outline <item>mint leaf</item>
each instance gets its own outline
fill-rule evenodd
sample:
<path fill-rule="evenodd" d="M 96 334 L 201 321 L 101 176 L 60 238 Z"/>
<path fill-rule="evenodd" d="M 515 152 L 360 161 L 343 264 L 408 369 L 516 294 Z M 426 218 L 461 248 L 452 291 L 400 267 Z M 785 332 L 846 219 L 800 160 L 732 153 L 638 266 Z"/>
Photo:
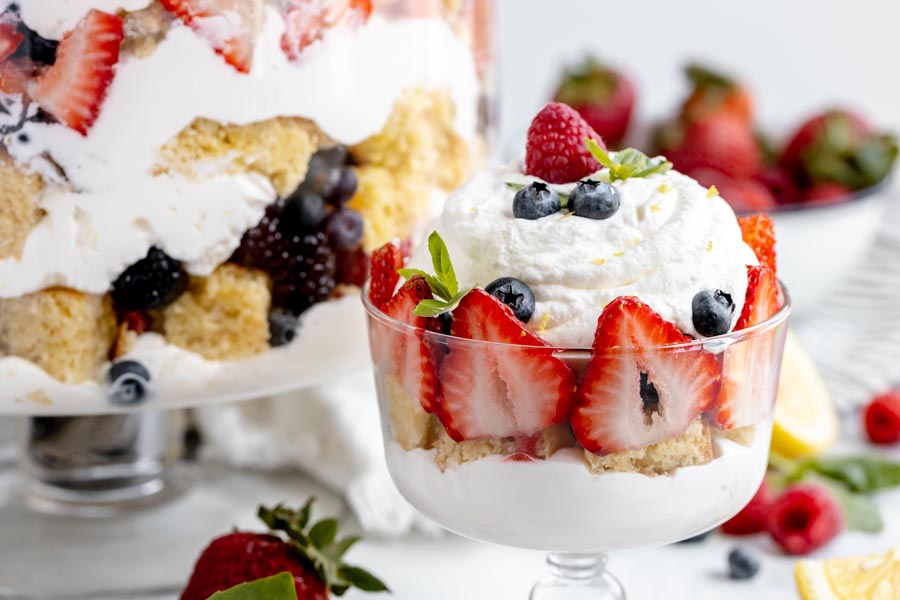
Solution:
<path fill-rule="evenodd" d="M 446 245 L 440 236 L 437 231 L 433 231 L 428 238 L 428 245 L 437 278 L 441 281 L 449 292 L 448 298 L 454 296 L 458 291 L 458 283 Z"/>
<path fill-rule="evenodd" d="M 849 491 L 840 485 L 832 483 L 826 486 L 841 506 L 843 513 L 846 529 L 868 533 L 878 533 L 882 531 L 884 524 L 879 508 L 872 499 L 867 496 Z"/>
<path fill-rule="evenodd" d="M 810 460 L 802 465 L 801 471 L 805 473 L 811 471 L 844 485 L 853 492 L 864 493 L 869 493 L 893 487 L 900 486 L 900 462 L 876 456 L 855 455 L 857 456 L 842 456 L 824 457 Z"/>
<path fill-rule="evenodd" d="M 604 167 L 611 168 L 613 164 L 611 157 L 608 154 L 594 139 L 585 139 L 586 146 L 594 158 Z"/>
<path fill-rule="evenodd" d="M 613 159 L 595 140 L 586 139 L 585 143 L 589 151 L 600 164 L 609 170 L 610 182 L 632 178 L 640 178 L 655 174 L 661 174 L 669 171 L 673 164 L 662 157 L 651 158 L 633 147 L 618 151 Z"/>
<path fill-rule="evenodd" d="M 446 301 L 431 299 L 426 299 L 419 302 L 414 311 L 414 315 L 426 318 L 432 318 L 449 311 L 448 305 Z"/>
<path fill-rule="evenodd" d="M 209 600 L 297 600 L 296 590 L 293 575 L 286 571 L 270 577 L 240 584 L 227 590 L 221 591 L 212 595 Z"/>
<path fill-rule="evenodd" d="M 398 270 L 398 273 L 404 278 L 408 280 L 414 276 L 422 276 L 426 281 L 434 295 L 443 299 L 448 299 L 453 296 L 442 281 L 431 275 L 419 269 L 407 268 Z"/>

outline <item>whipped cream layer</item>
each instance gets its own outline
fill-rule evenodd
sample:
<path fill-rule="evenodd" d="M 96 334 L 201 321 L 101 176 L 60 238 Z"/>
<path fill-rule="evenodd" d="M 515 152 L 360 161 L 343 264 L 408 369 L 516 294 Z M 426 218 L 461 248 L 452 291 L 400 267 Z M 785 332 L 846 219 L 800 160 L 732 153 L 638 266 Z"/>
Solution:
<path fill-rule="evenodd" d="M 50 39 L 59 39 L 68 31 L 92 8 L 113 14 L 119 10 L 134 11 L 142 9 L 150 5 L 153 0 L 12 0 L 20 6 L 23 19 L 31 29 L 35 31 L 43 37 Z"/>
<path fill-rule="evenodd" d="M 441 19 L 384 19 L 375 15 L 364 27 L 329 30 L 321 41 L 309 47 L 297 63 L 289 62 L 279 46 L 285 23 L 274 5 L 265 5 L 263 30 L 257 42 L 251 73 L 240 74 L 217 55 L 202 37 L 177 21 L 150 57 L 122 59 L 96 122 L 86 137 L 59 124 L 30 122 L 2 141 L 19 164 L 43 174 L 48 184 L 39 203 L 48 215 L 28 237 L 21 259 L 0 260 L 0 296 L 9 298 L 56 285 L 102 294 L 127 266 L 139 260 L 153 244 L 186 263 L 191 274 L 206 275 L 238 246 L 242 233 L 260 221 L 265 205 L 275 199 L 275 190 L 259 176 L 225 174 L 225 165 L 205 164 L 203 180 L 190 180 L 180 176 L 154 176 L 158 149 L 199 116 L 231 124 L 245 124 L 282 116 L 298 116 L 314 120 L 327 135 L 344 145 L 357 143 L 381 130 L 396 100 L 407 88 L 447 89 L 456 103 L 456 128 L 467 140 L 475 136 L 479 87 L 471 50 Z M 148 2 L 127 1 L 58 2 L 19 0 L 25 22 L 42 33 L 59 35 L 90 9 L 139 8 Z M 53 162 L 64 170 L 67 179 L 63 182 Z"/>
<path fill-rule="evenodd" d="M 506 183 L 529 184 L 537 179 L 523 174 L 518 163 L 479 174 L 447 200 L 437 228 L 448 247 L 461 286 L 486 285 L 498 277 L 510 276 L 523 280 L 535 294 L 536 310 L 528 325 L 550 344 L 562 347 L 591 347 L 598 317 L 607 303 L 620 296 L 637 296 L 683 332 L 699 338 L 692 322 L 692 298 L 701 290 L 722 290 L 731 295 L 735 305 L 733 323 L 741 313 L 747 285 L 746 265 L 758 263 L 753 251 L 744 243 L 734 213 L 727 203 L 692 179 L 673 170 L 665 174 L 613 182 L 621 197 L 621 208 L 608 220 L 591 220 L 562 212 L 537 220 L 514 219 L 512 207 L 515 190 Z M 424 245 L 413 259 L 413 265 L 431 271 L 431 260 Z M 575 184 L 552 186 L 562 193 L 568 193 Z"/>
<path fill-rule="evenodd" d="M 751 446 L 744 446 L 723 438 L 714 438 L 715 459 L 708 464 L 678 468 L 670 475 L 651 476 L 618 472 L 594 474 L 589 471 L 580 448 L 561 449 L 548 460 L 510 461 L 504 456 L 489 456 L 442 472 L 434 461 L 434 450 L 407 451 L 394 441 L 387 442 L 386 455 L 391 475 L 404 497 L 418 510 L 444 527 L 468 537 L 503 545 L 547 551 L 580 552 L 607 552 L 669 543 L 706 531 L 731 517 L 753 497 L 766 471 L 772 420 L 757 425 Z"/>

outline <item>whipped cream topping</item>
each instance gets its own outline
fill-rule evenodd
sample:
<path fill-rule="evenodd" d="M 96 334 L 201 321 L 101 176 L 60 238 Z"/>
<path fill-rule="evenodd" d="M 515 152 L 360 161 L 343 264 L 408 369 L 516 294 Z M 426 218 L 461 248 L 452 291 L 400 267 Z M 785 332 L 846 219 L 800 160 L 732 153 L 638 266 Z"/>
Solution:
<path fill-rule="evenodd" d="M 685 175 L 675 172 L 613 182 L 621 197 L 621 208 L 607 220 L 591 220 L 562 212 L 537 220 L 515 219 L 511 210 L 516 190 L 506 183 L 528 184 L 536 180 L 515 164 L 481 173 L 447 200 L 437 228 L 447 245 L 461 286 L 486 285 L 498 277 L 513 276 L 527 283 L 536 297 L 536 310 L 528 325 L 549 343 L 562 347 L 591 347 L 597 320 L 605 305 L 619 296 L 636 296 L 685 333 L 699 338 L 692 322 L 692 299 L 698 291 L 719 289 L 730 294 L 735 305 L 733 323 L 741 313 L 747 285 L 746 265 L 758 264 L 752 249 L 744 243 L 734 213 L 724 200 Z M 420 248 L 411 265 L 431 271 L 428 249 Z M 552 186 L 562 193 L 568 193 L 575 184 Z"/>
<path fill-rule="evenodd" d="M 158 149 L 199 116 L 225 123 L 245 124 L 280 116 L 301 116 L 315 121 L 329 137 L 343 144 L 355 144 L 380 131 L 402 91 L 413 86 L 449 90 L 456 104 L 458 132 L 469 140 L 475 133 L 479 87 L 470 47 L 440 19 L 384 19 L 375 15 L 366 26 L 329 30 L 321 41 L 307 48 L 299 62 L 290 63 L 279 46 L 285 23 L 276 7 L 267 3 L 250 75 L 240 74 L 218 56 L 204 39 L 178 21 L 151 55 L 143 59 L 127 58 L 120 62 L 97 121 L 86 137 L 59 124 L 31 122 L 2 141 L 19 164 L 41 173 L 49 183 L 39 203 L 48 215 L 28 237 L 21 259 L 0 260 L 0 297 L 16 296 L 56 285 L 102 294 L 126 267 L 145 255 L 153 244 L 185 262 L 190 273 L 206 275 L 238 246 L 242 233 L 257 223 L 266 205 L 275 199 L 274 189 L 259 176 L 224 174 L 224 165 L 207 165 L 202 180 L 153 175 Z M 29 26 L 56 37 L 91 8 L 139 8 L 148 2 L 20 0 L 23 18 Z M 65 172 L 67 180 L 62 182 L 53 162 Z"/>
<path fill-rule="evenodd" d="M 8 5 L 14 1 L 20 6 L 22 17 L 29 27 L 43 37 L 50 39 L 60 39 L 67 31 L 71 30 L 86 13 L 93 8 L 109 13 L 115 13 L 120 10 L 129 11 L 135 11 L 147 7 L 153 0 L 12 0 L 4 3 Z"/>
<path fill-rule="evenodd" d="M 595 475 L 589 471 L 581 449 L 563 448 L 547 460 L 511 461 L 500 455 L 485 457 L 442 472 L 434 461 L 434 450 L 405 450 L 393 440 L 385 445 L 390 474 L 403 495 L 416 508 L 442 526 L 466 536 L 503 545 L 542 550 L 577 552 L 603 552 L 671 543 L 712 528 L 732 516 L 753 497 L 766 470 L 771 429 L 770 420 L 756 426 L 753 440 L 748 447 L 723 438 L 714 438 L 714 460 L 708 464 L 677 468 L 671 475 L 649 476 L 637 473 L 613 472 Z"/>

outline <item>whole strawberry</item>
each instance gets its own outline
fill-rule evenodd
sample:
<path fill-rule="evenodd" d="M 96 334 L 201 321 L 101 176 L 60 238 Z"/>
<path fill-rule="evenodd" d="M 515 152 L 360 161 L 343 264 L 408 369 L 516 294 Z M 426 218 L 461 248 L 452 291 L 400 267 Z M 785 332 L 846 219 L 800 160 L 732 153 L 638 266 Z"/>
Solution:
<path fill-rule="evenodd" d="M 605 150 L 605 145 L 602 139 L 577 111 L 565 104 L 555 102 L 547 104 L 535 117 L 528 130 L 526 146 L 526 172 L 547 182 L 557 184 L 575 182 L 599 170 L 601 166 L 586 147 L 585 140 L 592 139 Z"/>
<path fill-rule="evenodd" d="M 805 186 L 828 182 L 838 183 L 852 189 L 861 189 L 878 183 L 889 173 L 898 154 L 897 140 L 892 136 L 875 132 L 866 120 L 854 112 L 844 109 L 832 109 L 805 121 L 796 131 L 786 145 L 779 162 L 785 168 L 791 171 L 801 184 Z"/>
<path fill-rule="evenodd" d="M 181 596 L 181 600 L 206 600 L 213 594 L 240 584 L 285 572 L 293 574 L 298 600 L 326 600 L 330 594 L 341 596 L 351 587 L 374 592 L 387 590 L 386 586 L 375 577 L 362 569 L 341 563 L 341 558 L 358 539 L 354 537 L 336 539 L 337 523 L 333 518 L 319 521 L 307 529 L 311 515 L 312 499 L 297 512 L 279 505 L 271 509 L 260 506 L 258 516 L 273 532 L 268 534 L 244 532 L 234 532 L 213 540 L 198 558 L 187 586 Z"/>
<path fill-rule="evenodd" d="M 674 164 L 675 168 L 683 172 L 701 168 L 711 168 L 735 178 L 748 178 L 759 170 L 762 160 L 760 149 L 753 131 L 749 124 L 733 115 L 720 113 L 696 122 L 686 123 L 678 122 L 665 125 L 657 131 L 656 143 L 662 153 Z"/>
<path fill-rule="evenodd" d="M 588 58 L 579 66 L 566 71 L 554 97 L 556 101 L 567 104 L 576 110 L 595 131 L 608 143 L 617 147 L 626 136 L 635 103 L 635 89 L 630 79 L 620 72 L 605 66 L 592 58 Z"/>
<path fill-rule="evenodd" d="M 765 185 L 754 179 L 743 178 L 739 179 L 731 177 L 714 169 L 706 168 L 692 170 L 685 173 L 707 187 L 715 186 L 723 199 L 739 214 L 748 214 L 773 210 L 777 205 L 776 199 Z"/>
<path fill-rule="evenodd" d="M 693 87 L 692 92 L 685 102 L 682 108 L 681 119 L 685 122 L 698 122 L 715 115 L 725 114 L 736 118 L 749 125 L 752 121 L 753 109 L 753 102 L 750 94 L 742 85 L 729 77 L 703 66 L 692 64 L 684 70 Z"/>

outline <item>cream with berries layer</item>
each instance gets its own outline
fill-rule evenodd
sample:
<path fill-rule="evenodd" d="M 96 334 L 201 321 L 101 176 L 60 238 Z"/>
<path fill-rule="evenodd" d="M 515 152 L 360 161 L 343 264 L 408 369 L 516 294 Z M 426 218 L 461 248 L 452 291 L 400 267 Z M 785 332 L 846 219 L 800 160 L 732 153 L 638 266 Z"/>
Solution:
<path fill-rule="evenodd" d="M 678 468 L 670 474 L 650 477 L 639 473 L 611 472 L 596 475 L 588 471 L 581 449 L 563 448 L 547 460 L 511 461 L 500 455 L 486 457 L 442 471 L 434 461 L 434 450 L 404 450 L 396 441 L 387 442 L 386 454 L 391 475 L 403 495 L 423 514 L 457 533 L 498 544 L 532 549 L 577 552 L 612 551 L 673 542 L 709 529 L 731 517 L 753 497 L 766 470 L 771 428 L 770 420 L 755 426 L 753 439 L 747 447 L 724 438 L 714 438 L 714 459 L 708 464 Z"/>
<path fill-rule="evenodd" d="M 744 243 L 734 212 L 719 195 L 676 171 L 612 182 L 622 198 L 619 210 L 607 220 L 586 219 L 563 211 L 537 220 L 514 218 L 512 208 L 516 188 L 507 184 L 527 185 L 538 179 L 522 174 L 522 167 L 516 163 L 479 174 L 447 200 L 437 228 L 449 248 L 461 287 L 484 286 L 498 278 L 508 276 L 523 280 L 534 293 L 537 309 L 527 325 L 549 343 L 561 347 L 591 347 L 598 317 L 606 304 L 620 296 L 636 296 L 685 333 L 699 338 L 692 322 L 692 298 L 702 290 L 722 290 L 730 295 L 735 305 L 732 327 L 741 313 L 747 286 L 747 266 L 759 263 L 753 251 Z M 413 266 L 428 269 L 430 258 L 424 248 L 412 259 Z M 550 186 L 562 193 L 568 193 L 575 184 Z"/>
<path fill-rule="evenodd" d="M 448 90 L 456 105 L 456 130 L 468 140 L 476 133 L 478 82 L 471 50 L 441 19 L 384 19 L 374 15 L 364 27 L 331 29 L 296 62 L 290 62 L 279 45 L 285 24 L 274 3 L 265 5 L 263 29 L 257 42 L 250 74 L 240 74 L 217 55 L 203 38 L 176 20 L 154 52 L 145 58 L 122 57 L 98 118 L 86 137 L 59 124 L 33 122 L 2 140 L 19 165 L 42 174 L 48 183 L 39 202 L 48 214 L 30 234 L 20 258 L 0 260 L 0 297 L 14 297 L 55 285 L 102 294 L 126 267 L 143 257 L 153 244 L 184 262 L 192 274 L 207 275 L 237 247 L 244 232 L 257 223 L 276 193 L 266 178 L 250 174 L 227 174 L 225 165 L 207 164 L 203 179 L 155 174 L 159 148 L 199 117 L 239 125 L 285 116 L 300 116 L 314 121 L 328 137 L 345 144 L 355 144 L 380 131 L 402 91 L 414 87 Z M 39 32 L 58 37 L 92 7 L 136 9 L 148 3 L 135 0 L 75 2 L 48 3 L 40 0 L 19 0 L 24 22 Z M 62 181 L 57 164 L 67 176 Z"/>

